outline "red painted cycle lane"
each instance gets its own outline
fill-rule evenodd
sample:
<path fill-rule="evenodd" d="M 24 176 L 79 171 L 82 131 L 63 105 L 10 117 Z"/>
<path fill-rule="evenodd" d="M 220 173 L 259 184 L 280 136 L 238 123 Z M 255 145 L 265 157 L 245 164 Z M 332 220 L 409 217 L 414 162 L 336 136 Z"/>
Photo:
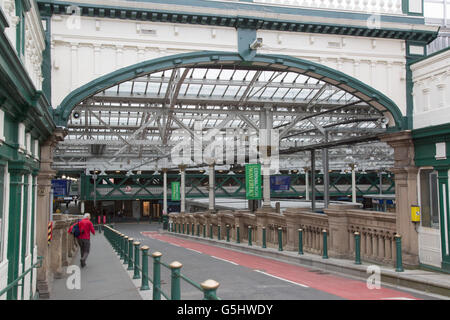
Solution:
<path fill-rule="evenodd" d="M 270 259 L 205 244 L 153 232 L 141 232 L 144 236 L 200 252 L 204 254 L 226 260 L 251 269 L 261 271 L 267 274 L 294 282 L 300 285 L 304 285 L 325 292 L 350 300 L 370 300 L 393 299 L 407 299 L 420 300 L 417 298 L 404 292 L 382 287 L 379 289 L 368 289 L 366 282 L 344 278 L 332 275 L 317 274 L 310 271 L 306 268 Z"/>

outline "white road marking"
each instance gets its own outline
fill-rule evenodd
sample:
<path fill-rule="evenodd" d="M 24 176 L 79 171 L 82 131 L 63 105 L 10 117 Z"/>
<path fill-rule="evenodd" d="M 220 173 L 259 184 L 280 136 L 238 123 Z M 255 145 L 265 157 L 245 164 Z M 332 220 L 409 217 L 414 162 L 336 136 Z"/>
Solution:
<path fill-rule="evenodd" d="M 238 265 L 237 263 L 224 259 L 218 257 L 212 256 L 210 257 L 226 262 L 230 263 L 234 265 Z"/>
<path fill-rule="evenodd" d="M 186 249 L 197 253 L 202 254 L 202 252 L 192 249 L 188 248 L 184 248 Z"/>
<path fill-rule="evenodd" d="M 269 274 L 265 272 L 258 270 L 253 270 L 255 271 L 262 274 L 278 279 L 284 281 L 288 282 L 292 284 L 298 285 L 305 288 L 309 288 L 309 286 L 295 282 L 279 277 L 275 276 L 276 275 Z"/>

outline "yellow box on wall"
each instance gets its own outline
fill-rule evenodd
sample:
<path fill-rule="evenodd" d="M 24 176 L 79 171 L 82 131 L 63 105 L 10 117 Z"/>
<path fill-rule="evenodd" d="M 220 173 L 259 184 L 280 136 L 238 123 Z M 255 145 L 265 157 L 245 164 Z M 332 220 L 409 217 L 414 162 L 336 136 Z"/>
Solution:
<path fill-rule="evenodd" d="M 420 211 L 420 207 L 418 206 L 413 205 L 412 207 L 411 205 L 411 221 L 414 222 L 420 222 L 421 216 Z"/>

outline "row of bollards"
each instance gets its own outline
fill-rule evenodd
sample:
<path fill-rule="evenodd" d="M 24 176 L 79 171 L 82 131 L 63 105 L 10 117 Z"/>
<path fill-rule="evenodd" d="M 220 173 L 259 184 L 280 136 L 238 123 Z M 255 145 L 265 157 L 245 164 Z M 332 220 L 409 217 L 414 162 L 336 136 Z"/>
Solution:
<path fill-rule="evenodd" d="M 181 279 L 188 279 L 181 274 L 181 270 L 182 264 L 176 260 L 169 265 L 166 265 L 161 261 L 162 253 L 156 252 L 152 253 L 153 263 L 153 279 L 149 279 L 149 247 L 145 245 L 141 247 L 141 243 L 133 239 L 106 225 L 104 227 L 104 233 L 120 260 L 123 260 L 123 264 L 129 265 L 126 270 L 133 271 L 133 279 L 141 279 L 141 284 L 140 291 L 150 290 L 149 281 L 153 286 L 153 300 L 161 300 L 161 295 L 170 300 L 181 300 Z M 203 291 L 204 300 L 218 300 L 216 292 L 220 284 L 213 280 L 208 280 L 198 285 L 189 280 L 194 286 Z M 171 293 L 170 297 L 163 292 L 161 286 L 161 265 L 171 270 Z M 141 256 L 138 252 L 141 251 Z"/>
<path fill-rule="evenodd" d="M 395 235 L 396 247 L 396 272 L 404 272 L 402 263 L 401 246 L 401 235 Z M 360 240 L 361 240 L 359 232 L 354 232 L 355 240 L 355 264 L 360 265 L 361 264 L 361 247 Z M 322 230 L 323 238 L 323 250 L 322 259 L 328 259 L 328 230 Z M 298 229 L 298 254 L 303 255 L 303 229 Z M 278 229 L 278 250 L 283 252 L 282 229 L 280 226 Z M 266 228 L 262 227 L 262 248 L 267 248 L 267 239 Z M 253 231 L 252 226 L 248 226 L 248 246 L 253 246 L 252 237 Z M 226 241 L 230 243 L 230 225 L 226 224 Z M 236 243 L 240 243 L 240 227 L 236 225 Z M 210 239 L 213 239 L 213 224 L 210 225 L 209 235 Z M 206 225 L 203 223 L 203 238 L 206 238 Z M 221 228 L 218 224 L 218 240 L 221 240 Z M 175 225 L 175 232 L 178 226 L 179 233 L 181 233 L 181 224 L 179 223 Z M 197 236 L 200 236 L 200 223 L 197 226 Z M 173 231 L 173 227 L 174 223 L 173 222 L 168 230 Z M 194 224 L 192 224 L 192 230 L 194 230 Z M 184 223 L 183 225 L 183 235 L 184 233 Z M 195 235 L 193 231 L 191 235 Z"/>

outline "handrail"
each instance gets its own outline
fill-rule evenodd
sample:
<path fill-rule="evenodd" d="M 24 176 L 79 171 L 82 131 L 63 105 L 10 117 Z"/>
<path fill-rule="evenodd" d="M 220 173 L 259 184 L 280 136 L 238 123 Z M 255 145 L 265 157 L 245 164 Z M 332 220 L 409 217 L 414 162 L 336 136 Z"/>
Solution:
<path fill-rule="evenodd" d="M 9 284 L 5 288 L 0 291 L 0 297 L 16 286 L 20 286 L 18 283 L 23 279 L 24 279 L 26 275 L 36 268 L 41 268 L 42 266 L 43 257 L 42 256 L 38 256 L 37 259 L 38 261 L 29 268 L 16 279 Z"/>
<path fill-rule="evenodd" d="M 141 277 L 136 271 L 142 272 L 142 283 L 141 290 L 149 290 L 148 282 L 152 283 L 154 292 L 153 297 L 154 300 L 161 300 L 160 294 L 168 300 L 175 299 L 180 299 L 180 279 L 182 279 L 203 293 L 206 300 L 221 300 L 216 295 L 216 291 L 219 284 L 213 280 L 208 280 L 200 285 L 179 272 L 183 264 L 177 262 L 173 262 L 169 265 L 160 260 L 162 254 L 158 252 L 153 254 L 154 261 L 153 266 L 153 279 L 148 278 L 148 247 L 144 246 L 140 249 L 142 252 L 142 262 L 139 266 L 139 255 L 134 254 L 134 264 L 133 268 L 135 272 L 134 280 Z M 121 259 L 124 263 L 131 261 L 133 255 L 127 242 L 128 237 L 120 233 L 108 225 L 104 225 L 105 236 Z M 160 278 L 160 264 L 171 271 L 171 297 L 162 290 Z M 140 242 L 134 243 L 135 251 L 139 251 Z"/>

